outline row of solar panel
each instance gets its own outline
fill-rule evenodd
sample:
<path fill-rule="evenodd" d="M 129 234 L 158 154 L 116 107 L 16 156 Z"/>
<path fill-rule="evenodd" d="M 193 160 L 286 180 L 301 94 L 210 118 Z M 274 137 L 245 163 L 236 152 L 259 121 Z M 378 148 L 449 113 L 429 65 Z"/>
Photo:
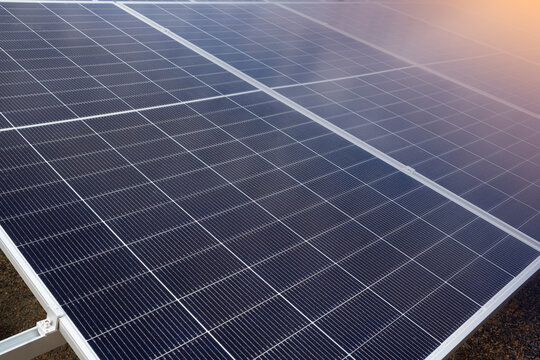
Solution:
<path fill-rule="evenodd" d="M 2 84 L 10 95 L 1 100 L 5 130 L 0 132 L 2 178 L 0 222 L 97 352 L 103 358 L 207 357 L 328 358 L 393 356 L 399 358 L 424 357 L 538 256 L 538 252 L 264 93 L 256 92 L 227 98 L 220 95 L 253 90 L 253 87 L 111 4 L 3 4 L 1 46 L 3 50 Z M 485 143 L 505 152 L 484 161 L 495 167 L 491 177 L 515 175 L 524 181 L 499 192 L 537 212 L 534 195 L 518 197 L 537 188 L 536 168 L 531 167 L 538 158 L 533 118 L 520 113 L 520 124 L 510 123 L 518 112 L 445 81 L 276 6 L 264 5 L 243 10 L 226 6 L 191 9 L 177 6 L 164 9 L 145 5 L 137 9 L 253 77 L 282 92 L 334 124 L 403 161 L 444 162 L 455 168 L 417 165 L 438 179 L 462 172 L 476 177 L 472 166 L 464 172 L 462 148 L 479 157 L 494 154 L 480 152 Z M 56 120 L 173 103 L 187 99 L 198 100 L 186 105 L 176 105 L 60 123 Z M 504 161 L 510 155 L 525 158 L 527 146 L 534 150 L 524 172 Z M 487 178 L 454 191 L 459 192 L 503 183 Z M 42 124 L 45 117 L 48 125 L 10 130 L 12 126 Z M 384 74 L 355 77 L 383 69 Z M 271 15 L 275 24 L 263 21 Z M 198 101 L 215 95 L 221 98 Z"/>
<path fill-rule="evenodd" d="M 350 353 L 366 356 L 384 351 L 384 338 L 414 331 L 422 338 L 423 346 L 407 341 L 401 350 L 425 356 L 537 256 L 537 252 L 317 124 L 262 93 L 56 125 L 2 133 L 2 150 L 12 162 L 1 166 L 10 179 L 2 194 L 1 223 L 100 355 L 145 358 L 161 355 L 205 333 L 181 306 L 185 306 L 234 356 L 255 357 L 292 335 L 275 350 L 280 357 L 289 357 L 309 331 L 322 338 L 332 356 L 345 355 L 324 333 Z M 450 297 L 456 300 L 456 308 L 438 309 L 435 322 L 424 314 Z M 139 342 L 136 333 L 151 323 L 154 338 Z M 261 339 L 253 338 L 253 327 L 260 327 Z M 245 331 L 250 331 L 251 341 L 244 344 Z M 391 323 L 390 327 L 367 343 L 363 344 Z"/>
<path fill-rule="evenodd" d="M 537 224 L 540 219 L 540 138 L 538 118 L 513 109 L 468 89 L 419 69 L 404 70 L 365 77 L 282 89 L 280 92 L 329 121 L 415 169 L 478 206 L 535 238 L 539 237 Z M 282 72 L 279 64 L 271 69 L 279 73 L 268 78 L 268 72 L 257 69 L 251 70 L 252 64 L 272 58 L 274 64 L 295 63 L 295 44 L 314 43 L 319 47 L 339 49 L 339 54 L 348 61 L 354 61 L 356 57 L 346 50 L 347 41 L 343 40 L 336 44 L 326 37 L 321 37 L 305 30 L 309 26 L 315 34 L 326 34 L 318 25 L 308 25 L 303 18 L 275 6 L 243 6 L 213 5 L 203 6 L 165 5 L 132 5 L 135 9 L 249 75 L 269 86 L 283 83 L 288 85 L 290 75 Z M 367 53 L 369 58 L 380 59 L 388 56 L 373 49 L 363 51 L 364 56 L 359 62 L 365 64 Z M 319 79 L 304 76 L 300 64 L 290 64 L 306 81 Z M 389 61 L 389 68 L 404 65 Z M 317 52 L 316 59 L 325 59 L 321 52 Z M 335 32 L 331 39 L 345 37 Z M 482 49 L 471 45 L 479 54 Z M 349 73 L 360 73 L 356 67 Z M 406 48 L 417 53 L 407 43 Z M 431 51 L 438 47 L 428 46 Z M 238 63 L 231 60 L 241 58 Z M 462 51 L 466 46 L 459 44 Z M 334 20 L 341 17 L 334 14 Z"/>
<path fill-rule="evenodd" d="M 286 88 L 279 91 L 319 115 L 406 164 L 534 238 L 538 237 L 540 187 L 540 161 L 538 119 L 420 70 L 403 70 L 374 76 Z M 0 107 L 15 126 L 36 123 L 45 114 L 52 120 L 145 107 L 250 90 L 251 86 L 112 5 L 93 5 L 75 6 L 58 4 L 18 6 L 5 5 L 6 26 L 17 28 L 16 39 L 3 41 L 8 84 L 3 85 L 4 97 Z M 198 6 L 170 5 L 138 5 L 134 8 L 268 86 L 282 86 L 351 76 L 406 67 L 406 63 L 273 5 L 240 7 L 227 5 Z M 37 46 L 39 51 L 17 50 Z"/>

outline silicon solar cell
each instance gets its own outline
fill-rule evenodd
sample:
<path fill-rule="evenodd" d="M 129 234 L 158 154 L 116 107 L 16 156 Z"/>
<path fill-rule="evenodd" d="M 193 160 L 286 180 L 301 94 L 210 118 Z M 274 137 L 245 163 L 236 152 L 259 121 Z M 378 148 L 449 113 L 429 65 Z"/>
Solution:
<path fill-rule="evenodd" d="M 539 268 L 537 181 L 537 118 L 421 69 L 275 5 L 142 4 L 128 5 L 170 30 L 163 29 L 121 4 L 2 3 L 0 40 L 1 84 L 11 94 L 0 101 L 0 243 L 26 265 L 22 269 L 47 290 L 67 315 L 59 320 L 75 323 L 70 343 L 84 359 L 287 359 L 442 358 L 520 285 Z M 380 155 L 386 153 L 434 180 L 419 178 Z M 520 229 L 532 238 L 499 222 L 485 211 Z M 462 197 L 453 197 L 438 188 L 437 182 Z M 383 152 L 366 151 L 360 139 Z M 465 198 L 486 211 L 465 205 Z M 97 93 L 108 94 L 102 98 L 85 97 Z"/>

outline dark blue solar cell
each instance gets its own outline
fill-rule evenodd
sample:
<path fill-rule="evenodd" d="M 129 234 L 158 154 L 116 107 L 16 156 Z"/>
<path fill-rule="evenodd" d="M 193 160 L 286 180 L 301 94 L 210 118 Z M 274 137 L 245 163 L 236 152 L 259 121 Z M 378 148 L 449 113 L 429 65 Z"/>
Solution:
<path fill-rule="evenodd" d="M 234 188 L 233 186 L 228 185 L 226 186 L 188 197 L 179 201 L 180 206 L 188 213 L 198 218 L 203 218 L 249 203 L 250 199 Z"/>
<path fill-rule="evenodd" d="M 408 146 L 408 147 L 396 150 L 391 153 L 392 157 L 400 162 L 408 165 L 412 165 L 427 161 L 432 158 L 431 154 L 421 149 L 417 146 Z"/>
<path fill-rule="evenodd" d="M 163 358 L 167 360 L 171 360 L 181 358 L 194 358 L 202 360 L 223 360 L 230 359 L 230 356 L 226 350 L 224 350 L 222 346 L 208 334 L 203 335 L 192 340 L 186 343 L 182 346 L 166 354 Z"/>
<path fill-rule="evenodd" d="M 486 221 L 481 219 L 477 219 L 472 222 L 453 234 L 453 238 L 472 250 L 478 253 L 482 254 L 507 235 L 506 233 L 492 225 Z"/>
<path fill-rule="evenodd" d="M 283 221 L 301 236 L 307 239 L 317 235 L 322 232 L 330 229 L 343 223 L 349 219 L 346 215 L 329 204 L 324 203 L 321 205 L 316 206 L 287 218 Z"/>
<path fill-rule="evenodd" d="M 119 149 L 119 151 L 129 162 L 134 163 L 143 162 L 165 156 L 183 153 L 184 149 L 177 142 L 172 139 L 164 137 L 164 138 L 153 142 L 143 143 Z"/>
<path fill-rule="evenodd" d="M 306 159 L 312 158 L 316 155 L 312 151 L 305 147 L 299 144 L 294 144 L 292 145 L 267 151 L 266 151 L 260 155 L 265 158 L 277 166 L 284 166 L 290 164 L 296 163 Z"/>
<path fill-rule="evenodd" d="M 536 212 L 534 209 L 523 203 L 512 198 L 493 209 L 490 213 L 511 225 L 515 227 L 519 227 L 534 216 Z"/>
<path fill-rule="evenodd" d="M 458 149 L 454 150 L 439 156 L 444 160 L 457 167 L 462 168 L 475 162 L 481 159 L 477 156 L 461 148 Z"/>
<path fill-rule="evenodd" d="M 1 224 L 7 233 L 16 240 L 18 244 L 30 242 L 59 234 L 64 232 L 81 228 L 92 224 L 96 224 L 99 220 L 91 210 L 86 205 L 81 202 L 65 205 L 12 219 L 2 220 Z M 40 224 L 40 227 L 33 226 L 33 224 Z"/>
<path fill-rule="evenodd" d="M 351 217 L 355 217 L 383 204 L 389 200 L 376 191 L 366 186 L 364 186 L 355 190 L 348 192 L 333 199 L 331 201 L 334 205 Z"/>
<path fill-rule="evenodd" d="M 481 181 L 466 173 L 464 171 L 458 170 L 458 171 L 436 180 L 438 184 L 459 195 L 460 195 L 482 184 Z"/>
<path fill-rule="evenodd" d="M 130 249 L 146 264 L 151 268 L 160 267 L 172 263 L 177 260 L 186 258 L 207 249 L 217 246 L 218 242 L 213 236 L 196 224 L 192 224 L 173 228 L 167 230 L 140 240 L 134 243 L 130 244 Z"/>
<path fill-rule="evenodd" d="M 206 219 L 200 223 L 207 228 L 218 237 L 222 239 L 228 239 L 245 233 L 252 230 L 274 222 L 274 218 L 259 207 L 253 204 L 249 204 L 231 211 L 225 212 Z M 234 227 L 229 226 L 231 223 L 235 223 Z"/>
<path fill-rule="evenodd" d="M 317 319 L 358 294 L 365 288 L 355 279 L 340 268 L 334 266 L 307 279 L 298 285 L 284 292 L 284 296 L 312 320 Z"/>
<path fill-rule="evenodd" d="M 524 202 L 538 210 L 540 209 L 540 201 L 538 200 L 540 196 L 540 187 L 536 186 L 529 186 L 527 181 L 511 173 L 507 172 L 497 177 L 489 182 L 490 185 L 502 192 L 509 195 L 514 195 L 519 192 L 521 193 L 516 196 L 517 199 Z"/>
<path fill-rule="evenodd" d="M 256 199 L 268 196 L 276 192 L 298 185 L 298 182 L 285 173 L 279 170 L 275 170 L 264 174 L 252 177 L 248 179 L 237 182 L 235 185 L 250 197 Z"/>
<path fill-rule="evenodd" d="M 268 132 L 275 130 L 273 127 L 262 120 L 258 119 L 253 120 L 222 127 L 224 130 L 231 135 L 236 138 L 241 138 L 263 133 Z"/>
<path fill-rule="evenodd" d="M 65 305 L 66 312 L 73 317 L 75 324 L 81 328 L 81 333 L 86 338 L 90 338 L 112 329 L 120 323 L 125 323 L 170 303 L 174 300 L 173 296 L 168 292 L 163 287 L 152 274 L 145 274 L 140 276 L 115 285 L 108 288 L 82 300 Z M 115 303 L 123 304 L 115 312 L 114 317 L 112 317 L 108 310 L 108 304 Z M 134 298 L 140 299 L 137 301 L 130 301 Z M 88 314 L 92 314 L 92 316 L 85 316 Z"/>
<path fill-rule="evenodd" d="M 295 164 L 289 166 L 284 169 L 287 173 L 299 181 L 304 182 L 308 181 L 321 176 L 335 172 L 340 169 L 328 161 L 321 157 L 317 157 L 312 159 L 311 159 Z"/>
<path fill-rule="evenodd" d="M 245 266 L 223 246 L 218 246 L 175 261 L 154 271 L 157 277 L 178 297 L 185 296 L 246 268 Z"/>
<path fill-rule="evenodd" d="M 343 168 L 347 168 L 352 166 L 366 161 L 373 158 L 373 156 L 367 152 L 351 144 L 348 145 L 348 146 L 336 151 L 326 154 L 325 153 L 325 157 L 336 165 Z"/>
<path fill-rule="evenodd" d="M 174 203 L 170 202 L 117 218 L 109 220 L 108 223 L 113 230 L 123 239 L 129 243 L 161 232 L 165 230 L 180 226 L 191 222 L 191 218 L 181 209 Z"/>
<path fill-rule="evenodd" d="M 523 160 L 519 158 L 519 157 L 507 151 L 503 150 L 503 151 L 498 152 L 488 157 L 487 160 L 488 160 L 501 167 L 505 169 L 511 168 L 513 166 Z"/>
<path fill-rule="evenodd" d="M 379 241 L 367 246 L 357 249 L 342 262 L 342 267 L 365 285 L 368 286 L 384 277 L 405 263 L 409 259 L 398 250 L 383 241 Z"/>
<path fill-rule="evenodd" d="M 409 256 L 414 257 L 428 248 L 432 246 L 444 238 L 446 235 L 428 223 L 420 219 L 418 219 L 397 230 L 391 234 L 385 237 L 388 242 Z"/>
<path fill-rule="evenodd" d="M 416 359 L 425 358 L 438 347 L 439 342 L 434 339 L 423 329 L 406 318 L 402 317 L 381 331 L 382 332 L 354 352 L 353 356 L 358 359 L 390 358 L 393 359 Z"/>
<path fill-rule="evenodd" d="M 489 209 L 499 204 L 505 200 L 509 196 L 505 194 L 491 186 L 487 185 L 481 185 L 475 189 L 463 195 L 463 198 L 480 207 L 484 209 Z"/>
<path fill-rule="evenodd" d="M 22 189 L 5 194 L 0 194 L 0 218 L 6 219 L 37 212 L 50 208 L 54 208 L 63 204 L 78 202 L 79 198 L 63 183 L 57 182 L 50 184 L 41 186 L 38 188 Z M 51 197 L 49 193 L 55 193 L 57 196 Z"/>
<path fill-rule="evenodd" d="M 418 325 L 436 337 L 439 341 L 443 341 L 453 333 L 460 326 L 478 310 L 479 306 L 471 300 L 453 288 L 445 284 L 424 299 L 410 311 L 408 313 L 408 317 Z M 435 320 L 431 315 L 429 315 L 435 313 L 439 314 Z"/>
<path fill-rule="evenodd" d="M 203 163 L 192 155 L 188 153 L 180 153 L 172 156 L 165 157 L 138 164 L 136 165 L 138 170 L 140 170 L 145 176 L 154 181 L 156 181 L 188 173 L 191 173 L 204 167 Z"/>
<path fill-rule="evenodd" d="M 361 140 L 365 141 L 369 143 L 371 139 L 377 139 L 383 136 L 391 134 L 385 130 L 374 124 L 367 124 L 360 127 L 352 128 L 346 130 L 351 134 Z"/>
<path fill-rule="evenodd" d="M 265 279 L 277 290 L 282 291 L 293 286 L 309 277 L 330 266 L 332 263 L 329 259 L 309 244 L 301 244 L 277 255 L 269 260 L 261 263 L 254 267 L 254 271 L 261 275 Z"/>
<path fill-rule="evenodd" d="M 399 172 L 386 177 L 381 180 L 373 182 L 371 186 L 381 193 L 390 198 L 395 198 L 403 195 L 412 191 L 421 186 L 420 183 L 404 173 Z"/>
<path fill-rule="evenodd" d="M 27 165 L 23 167 L 19 167 L 16 171 L 5 171 L 2 175 L 3 181 L 0 182 L 0 191 L 5 192 L 13 191 L 22 188 L 40 185 L 40 184 L 56 182 L 60 180 L 57 174 L 46 164 L 38 163 L 34 165 Z"/>
<path fill-rule="evenodd" d="M 275 292 L 258 277 L 248 270 L 246 270 L 223 280 L 212 286 L 207 287 L 198 292 L 183 299 L 183 302 L 207 328 L 213 328 L 239 315 L 247 309 L 251 308 L 275 296 Z"/>
<path fill-rule="evenodd" d="M 153 207 L 166 203 L 170 200 L 162 193 L 156 190 L 155 186 L 150 185 L 142 185 L 135 188 L 124 189 L 87 200 L 88 204 L 92 208 L 104 219 L 109 219 L 123 216 L 127 214 Z"/>
<path fill-rule="evenodd" d="M 186 174 L 171 174 L 165 177 L 161 174 L 160 178 L 164 179 L 158 182 L 158 186 L 168 194 L 172 199 L 178 199 L 216 187 L 224 186 L 227 182 L 214 171 L 206 168 L 188 173 Z"/>
<path fill-rule="evenodd" d="M 303 144 L 320 154 L 324 154 L 337 151 L 349 149 L 359 149 L 354 146 L 344 138 L 334 133 L 330 133 L 322 136 L 316 137 L 312 139 L 304 141 Z M 351 154 L 349 157 L 354 157 L 356 156 Z M 362 151 L 361 149 L 358 150 Z"/>
<path fill-rule="evenodd" d="M 443 281 L 427 270 L 414 262 L 409 263 L 398 269 L 373 286 L 373 291 L 379 294 L 400 311 L 405 312 L 441 285 L 443 284 Z"/>
<path fill-rule="evenodd" d="M 263 207 L 269 211 L 275 216 L 279 218 L 286 217 L 322 202 L 325 201 L 303 186 L 301 187 L 296 187 L 276 194 L 261 200 L 259 202 Z"/>
<path fill-rule="evenodd" d="M 302 141 L 304 140 L 313 138 L 324 135 L 329 133 L 331 131 L 316 123 L 307 123 L 309 124 L 300 125 L 290 128 L 284 130 L 284 132 L 293 138 L 298 141 Z"/>
<path fill-rule="evenodd" d="M 500 175 L 503 169 L 492 163 L 483 159 L 470 165 L 462 169 L 469 174 L 481 180 L 486 182 Z"/>
<path fill-rule="evenodd" d="M 233 239 L 227 243 L 227 246 L 245 262 L 251 265 L 258 263 L 300 244 L 305 241 L 282 224 L 277 222 L 259 229 L 256 229 L 246 234 Z"/>
<path fill-rule="evenodd" d="M 513 237 L 507 237 L 484 254 L 485 258 L 491 261 L 510 273 L 516 276 L 536 258 L 540 255 L 538 251 Z"/>
<path fill-rule="evenodd" d="M 380 236 L 383 236 L 390 233 L 404 225 L 414 220 L 415 216 L 405 209 L 395 203 L 389 202 L 366 214 L 362 215 L 357 218 L 359 222 Z"/>
<path fill-rule="evenodd" d="M 395 168 L 382 161 L 378 159 L 373 159 L 347 169 L 347 171 L 360 180 L 368 183 L 375 180 L 398 171 Z"/>
<path fill-rule="evenodd" d="M 214 331 L 215 337 L 230 351 L 233 356 L 240 358 L 253 358 L 276 345 L 282 341 L 308 325 L 309 323 L 306 319 L 282 298 L 277 297 L 249 311 L 220 327 Z"/>
<path fill-rule="evenodd" d="M 450 278 L 449 283 L 481 305 L 484 304 L 512 279 L 512 276 L 503 270 L 482 258 L 479 258 L 451 279 Z"/>
<path fill-rule="evenodd" d="M 433 159 L 420 163 L 414 166 L 415 170 L 421 174 L 430 178 L 434 179 L 438 179 L 448 174 L 455 172 L 457 168 L 444 161 L 437 158 L 433 158 Z M 396 154 L 395 158 L 399 160 L 399 155 Z"/>
<path fill-rule="evenodd" d="M 233 158 L 237 158 L 247 156 L 253 154 L 251 150 L 244 145 L 238 142 L 229 143 L 195 151 L 194 154 L 203 161 L 207 164 L 212 165 L 220 164 Z"/>
<path fill-rule="evenodd" d="M 205 331 L 202 328 L 182 306 L 178 301 L 147 314 L 132 321 L 129 326 L 118 327 L 91 340 L 90 343 L 98 355 L 103 358 L 112 358 L 117 357 L 135 359 L 143 359 L 164 354 L 180 346 L 186 342 L 200 335 Z M 154 331 L 150 332 L 146 331 L 147 334 L 143 335 L 149 324 L 152 324 Z M 170 319 L 178 319 L 171 323 Z"/>
<path fill-rule="evenodd" d="M 403 206 L 413 213 L 417 215 L 423 215 L 427 213 L 449 201 L 446 198 L 439 194 L 424 187 L 419 188 L 395 200 L 395 202 Z"/>
<path fill-rule="evenodd" d="M 101 290 L 105 289 L 146 272 L 146 269 L 126 247 L 122 247 L 105 253 L 76 262 L 41 275 L 44 282 L 61 304 L 67 303 Z M 65 285 L 65 279 L 78 279 L 76 283 L 72 283 L 67 288 Z"/>
<path fill-rule="evenodd" d="M 478 256 L 475 253 L 459 243 L 449 238 L 447 238 L 429 249 L 417 257 L 416 261 L 439 277 L 446 280 L 450 278 L 460 270 L 473 261 Z"/>
<path fill-rule="evenodd" d="M 467 223 L 473 220 L 476 217 L 471 213 L 460 206 L 452 202 L 450 202 L 442 206 L 424 217 L 425 220 L 429 222 L 440 230 L 448 234 L 450 234 L 463 227 Z"/>
<path fill-rule="evenodd" d="M 116 237 L 102 224 L 97 224 L 75 230 L 37 241 L 26 244 L 22 244 L 19 249 L 38 273 L 51 270 L 55 268 L 93 256 L 122 246 L 120 240 Z"/>
<path fill-rule="evenodd" d="M 173 138 L 188 150 L 192 151 L 208 147 L 217 144 L 222 143 L 233 142 L 234 138 L 221 129 L 215 128 L 211 128 L 209 129 L 192 133 L 178 135 Z"/>
<path fill-rule="evenodd" d="M 327 198 L 337 196 L 341 194 L 355 189 L 360 187 L 364 184 L 354 177 L 342 171 L 337 171 L 310 181 L 306 185 L 306 186 L 321 196 Z"/>
<path fill-rule="evenodd" d="M 536 239 L 540 238 L 540 230 L 538 226 L 537 227 L 538 222 L 540 219 L 540 214 L 533 217 L 520 227 L 521 232 L 522 231 L 533 238 Z"/>
<path fill-rule="evenodd" d="M 334 261 L 339 261 L 368 246 L 378 240 L 377 236 L 356 222 L 351 220 L 337 227 L 323 233 L 310 240 L 310 243 Z"/>
<path fill-rule="evenodd" d="M 399 313 L 395 310 L 383 300 L 369 291 L 365 291 L 320 320 L 318 324 L 324 331 L 348 351 L 353 351 L 362 344 L 383 329 L 394 320 L 398 318 Z"/>
<path fill-rule="evenodd" d="M 315 326 L 311 325 L 299 332 L 282 343 L 271 349 L 260 357 L 263 359 L 272 359 L 290 357 L 300 359 L 343 359 L 347 354 L 331 339 Z"/>

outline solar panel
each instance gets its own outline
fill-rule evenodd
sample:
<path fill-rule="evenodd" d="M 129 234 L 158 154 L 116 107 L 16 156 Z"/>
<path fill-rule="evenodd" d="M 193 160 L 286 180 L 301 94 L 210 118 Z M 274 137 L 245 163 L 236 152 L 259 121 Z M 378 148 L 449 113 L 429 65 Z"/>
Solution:
<path fill-rule="evenodd" d="M 426 15 L 409 5 L 361 4 L 291 4 L 286 6 L 296 12 L 375 45 L 418 64 L 444 62 L 428 66 L 442 75 L 446 75 L 532 112 L 538 115 L 539 109 L 537 100 L 534 95 L 538 92 L 538 47 L 531 45 L 538 42 L 538 28 L 531 31 L 520 31 L 515 27 L 527 22 L 520 18 L 513 21 L 504 21 L 504 14 L 512 11 L 494 3 L 490 11 L 481 6 L 461 6 L 461 12 L 473 12 L 474 21 L 460 14 L 451 17 L 452 9 L 450 1 L 441 10 L 428 12 L 430 20 L 426 24 Z M 503 19 L 498 21 L 493 19 L 481 20 L 491 12 Z M 486 33 L 479 35 L 480 29 L 486 29 Z M 508 39 L 506 43 L 495 39 Z M 430 5 L 420 4 L 420 9 Z M 445 24 L 438 26 L 439 19 Z M 485 37 L 493 39 L 486 43 Z M 399 36 L 405 32 L 410 36 Z M 492 24 L 498 22 L 495 28 Z M 450 11 L 446 10 L 450 4 Z"/>
<path fill-rule="evenodd" d="M 538 221 L 537 118 L 471 88 L 446 79 L 275 4 L 210 4 L 2 3 L 0 41 L 2 67 L 0 84 L 7 92 L 0 102 L 0 169 L 0 245 L 31 284 L 46 308 L 60 316 L 60 330 L 79 356 L 86 359 L 286 359 L 443 358 L 539 268 Z M 435 46 L 421 56 L 438 53 Z"/>
<path fill-rule="evenodd" d="M 540 164 L 530 159 L 539 157 L 537 116 L 521 112 L 484 96 L 475 91 L 398 60 L 386 60 L 389 55 L 275 5 L 266 4 L 240 5 L 219 4 L 167 5 L 146 4 L 132 7 L 246 74 L 271 87 L 318 115 L 424 175 L 502 220 L 534 237 L 536 231 L 531 223 L 538 222 L 540 190 L 536 183 L 540 178 Z M 336 49 L 340 56 L 337 66 L 341 72 L 330 71 L 331 76 L 344 79 L 330 82 L 314 75 L 325 76 L 329 70 L 323 60 L 334 57 L 325 49 Z M 381 16 L 379 12 L 400 15 L 379 6 L 363 4 L 366 16 Z M 444 56 L 437 48 L 414 37 L 422 46 Z M 401 41 L 400 45 L 417 55 L 416 49 Z M 405 17 L 407 24 L 393 24 L 411 29 L 410 21 L 416 21 Z M 370 75 L 356 79 L 350 75 L 361 75 L 364 68 Z M 336 21 L 341 15 L 321 11 Z M 368 34 L 384 37 L 384 31 L 373 31 Z M 294 82 L 304 81 L 305 86 L 291 87 Z M 345 5 L 337 8 L 340 13 L 351 8 Z M 312 62 L 313 70 L 306 69 L 306 63 Z M 453 63 L 435 66 L 457 66 Z M 323 4 L 323 9 L 336 7 Z M 382 41 L 382 47 L 391 46 Z M 362 49 L 360 57 L 356 49 Z M 445 49 L 452 51 L 444 42 Z M 462 50 L 456 55 L 464 56 Z"/>
<path fill-rule="evenodd" d="M 371 76 L 277 89 L 285 95 L 358 138 L 377 148 L 474 204 L 535 238 L 534 227 L 528 222 L 535 223 L 540 207 L 536 202 L 540 195 L 537 184 L 540 173 L 534 159 L 540 154 L 536 139 L 536 118 L 500 104 L 464 88 L 420 70 L 406 69 Z"/>
<path fill-rule="evenodd" d="M 111 4 L 88 5 L 56 4 L 6 3 L 1 6 L 7 35 L 1 40 L 4 80 L 0 109 L 16 126 L 40 123 L 44 118 L 51 121 L 122 111 L 252 90 L 251 86 L 190 50 Z"/>

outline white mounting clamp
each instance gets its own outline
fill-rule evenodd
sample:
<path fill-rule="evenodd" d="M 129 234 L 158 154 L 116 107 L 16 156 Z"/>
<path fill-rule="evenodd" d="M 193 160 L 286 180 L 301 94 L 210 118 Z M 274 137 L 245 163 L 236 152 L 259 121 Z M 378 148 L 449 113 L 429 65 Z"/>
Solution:
<path fill-rule="evenodd" d="M 416 170 L 413 168 L 409 166 L 404 166 L 402 169 L 402 171 L 408 175 L 412 175 L 416 173 Z"/>
<path fill-rule="evenodd" d="M 36 322 L 36 327 L 40 335 L 45 336 L 58 330 L 58 321 L 54 319 L 47 318 L 47 319 L 40 321 Z"/>

